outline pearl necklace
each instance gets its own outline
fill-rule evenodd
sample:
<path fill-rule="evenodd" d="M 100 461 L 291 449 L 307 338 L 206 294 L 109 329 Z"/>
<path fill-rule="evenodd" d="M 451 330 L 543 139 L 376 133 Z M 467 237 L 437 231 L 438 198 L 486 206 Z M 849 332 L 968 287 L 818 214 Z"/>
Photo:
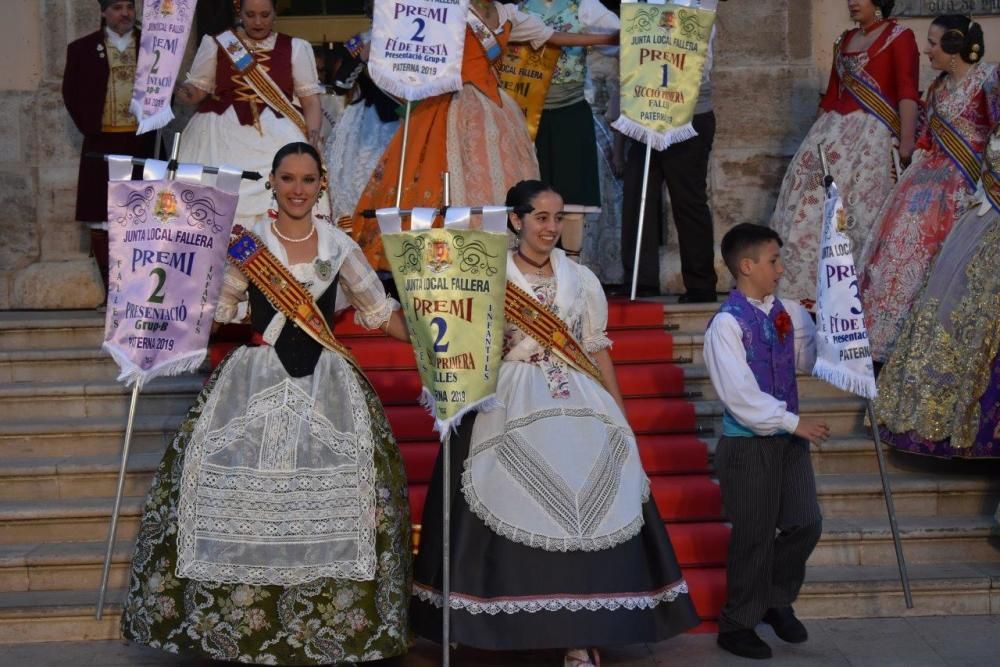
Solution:
<path fill-rule="evenodd" d="M 281 233 L 278 229 L 275 222 L 271 222 L 271 228 L 275 235 L 286 242 L 293 243 L 300 243 L 308 240 L 315 234 L 316 230 L 315 223 L 311 223 L 311 229 L 306 235 L 300 238 L 291 238 Z"/>

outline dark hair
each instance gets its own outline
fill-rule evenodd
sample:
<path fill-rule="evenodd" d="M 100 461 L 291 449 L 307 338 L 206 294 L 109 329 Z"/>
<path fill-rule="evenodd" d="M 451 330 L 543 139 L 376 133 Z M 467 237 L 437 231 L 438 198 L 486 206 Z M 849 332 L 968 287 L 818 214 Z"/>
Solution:
<path fill-rule="evenodd" d="M 305 154 L 310 156 L 314 159 L 321 174 L 325 174 L 326 169 L 318 152 L 312 145 L 304 142 L 293 142 L 287 144 L 277 151 L 272 162 L 272 174 L 276 171 L 285 157 L 292 154 L 301 155 Z"/>
<path fill-rule="evenodd" d="M 535 197 L 544 192 L 553 192 L 559 194 L 550 185 L 538 180 L 522 180 L 507 191 L 505 206 L 512 208 L 512 214 L 521 217 L 531 212 L 534 208 L 531 203 Z M 511 231 L 515 231 L 511 226 L 508 219 L 508 227 Z"/>
<path fill-rule="evenodd" d="M 983 31 L 979 23 L 975 22 L 968 16 L 956 14 L 949 14 L 936 17 L 931 24 L 943 28 L 944 32 L 940 41 L 940 47 L 946 54 L 959 55 L 964 62 L 972 64 L 981 60 L 985 54 L 985 47 Z"/>
<path fill-rule="evenodd" d="M 723 237 L 721 243 L 721 251 L 724 262 L 734 278 L 739 277 L 739 264 L 741 260 L 752 255 L 756 260 L 756 250 L 762 245 L 775 240 L 781 248 L 783 243 L 778 233 L 769 227 L 750 223 L 740 223 L 729 230 Z"/>
<path fill-rule="evenodd" d="M 880 10 L 884 18 L 889 18 L 891 14 L 896 0 L 871 0 L 873 5 Z"/>

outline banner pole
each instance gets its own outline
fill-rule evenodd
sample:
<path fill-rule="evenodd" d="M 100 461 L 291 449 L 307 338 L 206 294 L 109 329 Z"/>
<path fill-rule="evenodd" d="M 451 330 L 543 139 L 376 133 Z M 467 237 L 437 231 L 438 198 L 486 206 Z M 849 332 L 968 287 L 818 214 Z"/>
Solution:
<path fill-rule="evenodd" d="M 115 496 L 109 530 L 100 588 L 95 614 L 97 621 L 102 619 L 105 599 L 110 576 L 111 562 L 115 545 L 120 510 L 127 473 L 127 468 L 137 403 L 141 386 L 141 379 L 137 378 L 133 386 L 127 420 Z M 175 177 L 181 134 L 177 131 L 174 135 L 170 161 L 166 178 L 170 180 Z"/>
<path fill-rule="evenodd" d="M 642 241 L 649 177 L 649 172 L 651 160 L 652 147 L 647 137 L 646 151 L 645 155 L 643 177 L 641 193 L 637 237 L 634 259 L 630 297 L 631 302 L 636 299 L 640 252 Z"/>
<path fill-rule="evenodd" d="M 898 528 L 890 482 L 887 473 L 878 430 L 878 424 L 873 401 L 867 398 L 867 413 L 870 421 L 871 433 L 875 448 L 883 490 L 888 515 L 905 602 L 907 609 L 913 609 L 912 597 L 907 569 Z M 833 181 L 825 153 L 824 146 L 821 141 L 817 146 L 824 175 L 824 186 L 829 197 L 829 189 Z"/>
<path fill-rule="evenodd" d="M 409 100 L 406 101 L 400 164 L 397 186 L 396 208 L 400 207 L 401 203 L 405 165 L 407 154 L 409 126 L 410 122 L 410 117 L 412 102 Z"/>
<path fill-rule="evenodd" d="M 891 488 L 885 466 L 884 456 L 878 431 L 878 424 L 874 404 L 871 400 L 867 400 L 867 409 L 880 472 L 884 495 L 895 551 L 900 578 L 903 590 L 906 608 L 910 609 L 914 608 L 907 569 L 898 528 Z"/>
<path fill-rule="evenodd" d="M 102 620 L 104 603 L 108 585 L 112 557 L 115 544 L 120 507 L 123 495 L 127 472 L 127 466 L 135 413 L 141 382 L 137 379 L 133 388 L 128 416 L 115 497 L 109 530 L 101 582 L 95 616 L 96 620 Z"/>
<path fill-rule="evenodd" d="M 442 630 L 442 664 L 446 667 L 450 666 L 450 503 L 450 487 L 451 465 L 450 452 L 451 428 L 448 426 L 442 442 L 443 474 L 442 496 L 443 500 L 442 515 L 443 530 L 442 545 L 442 585 L 443 607 Z"/>
<path fill-rule="evenodd" d="M 450 527 L 451 519 L 450 515 L 451 495 L 450 483 L 451 477 L 451 468 L 450 443 L 452 430 L 449 426 L 445 432 L 442 441 L 443 471 L 442 498 L 442 594 L 443 598 L 442 637 L 442 667 L 450 667 Z M 443 208 L 447 209 L 451 204 L 451 189 L 450 172 L 446 171 L 442 173 L 443 185 Z"/>

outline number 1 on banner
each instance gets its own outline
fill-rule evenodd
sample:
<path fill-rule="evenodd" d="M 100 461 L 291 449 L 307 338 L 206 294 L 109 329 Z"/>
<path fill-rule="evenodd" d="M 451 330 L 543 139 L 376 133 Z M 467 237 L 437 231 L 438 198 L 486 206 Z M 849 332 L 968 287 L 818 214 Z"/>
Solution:
<path fill-rule="evenodd" d="M 662 64 L 662 82 L 661 87 L 667 88 L 669 84 L 669 64 Z"/>

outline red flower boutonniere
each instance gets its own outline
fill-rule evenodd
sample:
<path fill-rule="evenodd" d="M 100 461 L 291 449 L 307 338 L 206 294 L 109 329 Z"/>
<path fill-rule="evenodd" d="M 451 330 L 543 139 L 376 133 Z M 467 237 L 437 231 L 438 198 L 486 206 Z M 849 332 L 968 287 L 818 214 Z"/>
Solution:
<path fill-rule="evenodd" d="M 787 311 L 781 311 L 775 318 L 774 325 L 779 337 L 779 341 L 783 343 L 787 335 L 791 333 L 793 328 L 791 319 Z"/>

